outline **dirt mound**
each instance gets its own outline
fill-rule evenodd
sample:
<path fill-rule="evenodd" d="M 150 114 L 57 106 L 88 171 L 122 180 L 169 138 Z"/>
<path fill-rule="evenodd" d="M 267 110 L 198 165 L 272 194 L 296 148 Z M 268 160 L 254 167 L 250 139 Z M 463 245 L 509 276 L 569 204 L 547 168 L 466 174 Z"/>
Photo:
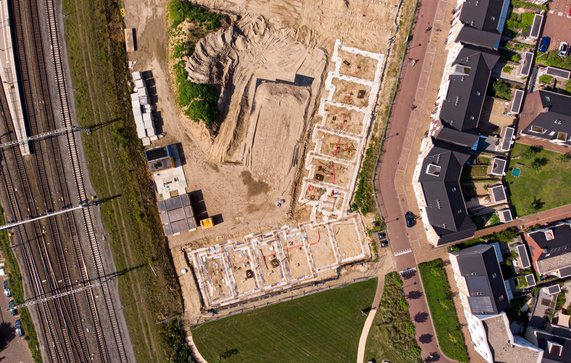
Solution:
<path fill-rule="evenodd" d="M 279 143 L 283 144 L 285 150 L 294 152 L 307 124 L 307 117 L 312 112 L 321 82 L 321 76 L 326 64 L 326 57 L 324 51 L 314 48 L 294 39 L 291 32 L 285 29 L 277 30 L 269 25 L 264 16 L 251 16 L 247 15 L 235 22 L 230 26 L 211 34 L 199 41 L 192 56 L 187 59 L 186 68 L 189 74 L 189 79 L 195 82 L 221 84 L 222 91 L 219 103 L 224 118 L 221 128 L 208 153 L 212 162 L 229 162 L 246 165 L 255 176 L 260 174 L 252 166 L 258 164 L 256 160 L 258 153 L 251 150 L 267 150 Z M 258 126 L 265 130 L 266 124 L 276 126 L 271 120 L 277 120 L 281 118 L 287 123 L 291 122 L 293 133 L 286 127 L 278 127 L 271 135 L 267 134 L 262 138 L 252 136 Z M 278 94 L 279 104 L 271 97 L 272 93 Z M 274 85 L 259 85 L 270 80 Z M 276 170 L 275 176 L 269 179 L 280 179 Z M 263 96 L 257 97 L 259 91 L 264 92 Z M 266 165 L 263 160 L 259 165 Z M 256 147 L 252 144 L 256 139 Z M 289 167 L 285 172 L 289 174 Z"/>

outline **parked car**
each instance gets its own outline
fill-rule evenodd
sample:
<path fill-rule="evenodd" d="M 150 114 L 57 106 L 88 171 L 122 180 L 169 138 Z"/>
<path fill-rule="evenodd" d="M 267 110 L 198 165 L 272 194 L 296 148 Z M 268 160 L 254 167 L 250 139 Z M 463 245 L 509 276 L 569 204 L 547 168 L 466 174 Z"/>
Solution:
<path fill-rule="evenodd" d="M 21 337 L 24 336 L 24 333 L 22 329 L 22 325 L 20 319 L 17 319 L 15 323 L 16 334 Z"/>
<path fill-rule="evenodd" d="M 387 237 L 386 232 L 377 232 L 377 236 L 379 239 L 380 240 L 386 239 Z"/>
<path fill-rule="evenodd" d="M 9 302 L 9 310 L 11 315 L 14 316 L 18 314 L 17 309 L 14 309 L 15 303 L 13 299 L 12 298 Z"/>
<path fill-rule="evenodd" d="M 545 36 L 541 38 L 539 47 L 539 51 L 542 52 L 547 52 L 548 49 L 550 44 L 550 37 Z"/>
<path fill-rule="evenodd" d="M 4 280 L 4 292 L 7 297 L 10 297 L 12 295 L 11 292 L 10 288 L 9 287 L 9 282 L 8 280 Z"/>
<path fill-rule="evenodd" d="M 389 243 L 390 242 L 386 239 L 384 239 L 380 241 L 381 248 L 382 247 L 388 247 Z"/>
<path fill-rule="evenodd" d="M 0 276 L 5 276 L 5 266 L 4 262 L 0 262 Z"/>
<path fill-rule="evenodd" d="M 414 215 L 411 211 L 407 211 L 405 214 L 405 219 L 407 227 L 411 228 L 412 227 L 416 224 L 416 219 Z"/>
<path fill-rule="evenodd" d="M 561 57 L 565 57 L 567 54 L 569 49 L 569 45 L 568 43 L 564 41 L 565 42 L 561 42 L 558 51 L 558 55 Z"/>

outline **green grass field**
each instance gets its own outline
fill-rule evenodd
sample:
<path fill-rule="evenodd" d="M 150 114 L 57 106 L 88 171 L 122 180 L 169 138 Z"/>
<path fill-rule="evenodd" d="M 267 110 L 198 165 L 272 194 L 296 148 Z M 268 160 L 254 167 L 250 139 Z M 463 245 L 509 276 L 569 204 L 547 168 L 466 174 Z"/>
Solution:
<path fill-rule="evenodd" d="M 464 339 L 458 319 L 451 293 L 449 284 L 442 260 L 439 259 L 423 263 L 418 265 L 422 281 L 425 291 L 429 307 L 435 328 L 439 345 L 445 355 L 452 359 L 462 362 L 468 362 L 469 359 Z"/>
<path fill-rule="evenodd" d="M 571 159 L 565 155 L 516 143 L 511 154 L 510 167 L 506 174 L 506 180 L 508 184 L 512 205 L 517 216 L 523 216 L 571 203 L 571 193 L 566 189 L 571 187 Z M 517 177 L 512 176 L 512 170 L 516 167 L 521 169 L 521 175 Z"/>
<path fill-rule="evenodd" d="M 365 319 L 360 311 L 370 308 L 376 288 L 376 278 L 339 289 L 335 289 L 237 315 L 197 326 L 193 330 L 193 338 L 200 352 L 207 361 L 213 363 L 220 361 L 231 362 L 354 362 L 357 356 L 358 342 Z"/>
<path fill-rule="evenodd" d="M 415 329 L 410 317 L 408 310 L 408 304 L 405 299 L 403 290 L 402 289 L 403 283 L 398 274 L 394 272 L 385 275 L 385 284 L 381 303 L 374 320 L 368 337 L 365 355 L 365 361 L 373 360 L 379 362 L 386 360 L 393 362 L 406 363 L 410 362 L 412 363 L 421 361 L 420 348 L 417 343 L 415 337 Z"/>

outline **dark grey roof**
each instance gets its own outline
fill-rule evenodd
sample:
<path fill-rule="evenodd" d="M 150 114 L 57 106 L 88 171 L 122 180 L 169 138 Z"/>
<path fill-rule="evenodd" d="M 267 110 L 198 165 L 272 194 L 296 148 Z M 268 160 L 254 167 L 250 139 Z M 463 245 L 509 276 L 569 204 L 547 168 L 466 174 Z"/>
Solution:
<path fill-rule="evenodd" d="M 502 131 L 503 136 L 502 137 L 501 150 L 508 151 L 510 150 L 511 146 L 513 140 L 512 139 L 515 132 L 515 129 L 511 127 L 505 127 Z"/>
<path fill-rule="evenodd" d="M 538 347 L 544 350 L 542 362 L 571 362 L 571 340 L 565 338 L 561 336 L 558 336 L 547 333 L 548 332 L 536 331 Z M 549 343 L 549 342 L 557 344 L 555 345 Z"/>
<path fill-rule="evenodd" d="M 468 299 L 472 314 L 476 315 L 497 314 L 507 309 L 509 305 L 509 300 L 499 265 L 494 248 L 490 245 L 484 244 L 479 244 L 454 253 L 456 256 L 461 275 L 465 278 L 469 295 Z"/>
<path fill-rule="evenodd" d="M 479 135 L 470 133 L 458 131 L 450 127 L 446 127 L 443 124 L 442 126 L 435 135 L 435 138 L 442 141 L 466 147 L 470 148 L 474 146 L 479 140 Z"/>
<path fill-rule="evenodd" d="M 145 155 L 148 161 L 153 161 L 155 160 L 164 158 L 169 156 L 169 154 L 168 147 L 164 146 L 165 147 L 161 147 L 150 149 L 145 151 Z"/>
<path fill-rule="evenodd" d="M 532 287 L 536 285 L 536 281 L 534 275 L 532 274 L 526 274 L 525 277 L 527 284 L 530 287 Z"/>
<path fill-rule="evenodd" d="M 546 292 L 550 295 L 551 295 L 562 292 L 559 284 L 555 284 L 555 285 L 550 286 L 546 288 Z"/>
<path fill-rule="evenodd" d="M 492 161 L 492 168 L 491 173 L 494 175 L 503 175 L 504 172 L 506 167 L 507 162 L 505 159 L 499 158 L 494 158 Z"/>
<path fill-rule="evenodd" d="M 550 140 L 555 140 L 559 137 L 565 140 L 560 140 L 567 145 L 571 145 L 569 138 L 571 135 L 571 96 L 567 96 L 562 94 L 546 91 L 538 91 L 543 109 L 523 132 L 525 134 Z M 532 127 L 537 127 L 541 128 L 545 131 L 541 133 L 531 131 Z"/>
<path fill-rule="evenodd" d="M 517 252 L 520 257 L 520 259 L 522 266 L 520 267 L 524 268 L 528 268 L 532 265 L 531 264 L 527 250 L 524 244 L 518 244 L 516 247 Z"/>
<path fill-rule="evenodd" d="M 447 94 L 443 102 L 439 117 L 444 125 L 463 132 L 476 133 L 483 104 L 492 70 L 499 59 L 499 55 L 487 50 L 470 46 L 464 46 L 460 51 L 452 66 L 454 68 L 453 72 L 449 77 L 449 84 Z"/>
<path fill-rule="evenodd" d="M 498 48 L 509 5 L 510 0 L 467 0 L 463 3 L 460 15 L 460 20 L 464 25 L 457 37 L 456 42 L 466 43 L 481 46 L 492 49 Z"/>
<path fill-rule="evenodd" d="M 569 258 L 571 262 L 571 228 L 567 223 L 563 223 L 550 227 L 547 229 L 536 230 L 528 233 L 528 236 L 534 240 L 535 242 L 543 251 L 537 260 L 541 260 L 555 257 L 566 254 L 570 254 Z M 550 230 L 552 234 L 553 238 L 548 240 L 545 230 Z"/>
<path fill-rule="evenodd" d="M 440 237 L 439 243 L 446 243 L 472 236 L 475 231 L 475 227 L 468 215 L 459 181 L 463 167 L 470 155 L 463 152 L 461 148 L 450 144 L 440 143 L 431 149 L 423 162 L 421 173 L 419 178 L 424 194 L 427 206 L 426 210 L 429 220 L 435 231 Z"/>
<path fill-rule="evenodd" d="M 507 201 L 507 197 L 503 185 L 499 184 L 501 185 L 496 185 L 490 188 L 492 192 L 495 202 L 499 203 L 502 202 Z"/>
<path fill-rule="evenodd" d="M 197 226 L 194 216 L 194 212 L 191 204 L 189 194 L 184 194 L 179 196 L 159 201 L 158 206 L 161 222 L 162 222 L 165 235 L 171 235 L 186 231 L 194 230 Z"/>

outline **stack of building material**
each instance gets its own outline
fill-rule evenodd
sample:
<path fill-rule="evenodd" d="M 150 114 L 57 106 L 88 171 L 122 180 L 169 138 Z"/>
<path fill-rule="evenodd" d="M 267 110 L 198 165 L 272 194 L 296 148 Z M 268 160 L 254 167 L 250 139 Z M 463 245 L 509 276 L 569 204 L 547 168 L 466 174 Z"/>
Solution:
<path fill-rule="evenodd" d="M 154 141 L 158 139 L 155 131 L 151 111 L 150 97 L 149 97 L 147 89 L 141 75 L 141 72 L 133 72 L 132 75 L 135 85 L 134 91 L 131 95 L 131 100 L 138 136 L 142 141 L 144 146 L 149 146 L 153 140 Z"/>

